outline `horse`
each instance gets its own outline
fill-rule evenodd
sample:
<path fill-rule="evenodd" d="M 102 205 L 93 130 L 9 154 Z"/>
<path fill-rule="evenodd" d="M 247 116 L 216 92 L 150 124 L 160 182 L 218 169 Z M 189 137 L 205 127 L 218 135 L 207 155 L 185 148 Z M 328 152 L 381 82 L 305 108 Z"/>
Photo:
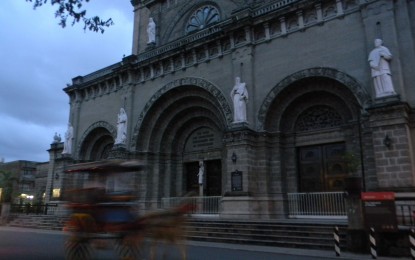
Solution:
<path fill-rule="evenodd" d="M 194 204 L 188 201 L 185 201 L 177 206 L 172 208 L 156 212 L 149 213 L 143 216 L 139 221 L 141 228 L 142 226 L 143 235 L 151 240 L 150 251 L 150 259 L 156 259 L 155 250 L 158 244 L 163 242 L 178 246 L 183 260 L 186 260 L 187 256 L 185 241 L 185 231 L 186 233 L 185 223 L 187 214 L 191 213 L 195 208 Z M 163 252 L 163 257 L 165 256 L 165 252 Z"/>

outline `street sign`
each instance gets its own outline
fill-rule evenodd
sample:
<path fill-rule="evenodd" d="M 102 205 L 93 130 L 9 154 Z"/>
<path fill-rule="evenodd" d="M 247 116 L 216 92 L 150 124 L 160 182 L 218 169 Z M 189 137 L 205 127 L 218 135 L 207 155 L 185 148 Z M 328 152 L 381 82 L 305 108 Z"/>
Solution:
<path fill-rule="evenodd" d="M 367 228 L 374 228 L 379 231 L 393 232 L 398 230 L 397 223 L 396 211 L 395 200 L 395 194 L 392 192 L 362 192 L 361 197 L 363 204 L 364 208 L 365 224 Z"/>
<path fill-rule="evenodd" d="M 242 183 L 242 171 L 241 171 L 235 170 L 237 171 L 231 172 L 231 185 L 232 191 L 241 191 L 243 190 Z"/>

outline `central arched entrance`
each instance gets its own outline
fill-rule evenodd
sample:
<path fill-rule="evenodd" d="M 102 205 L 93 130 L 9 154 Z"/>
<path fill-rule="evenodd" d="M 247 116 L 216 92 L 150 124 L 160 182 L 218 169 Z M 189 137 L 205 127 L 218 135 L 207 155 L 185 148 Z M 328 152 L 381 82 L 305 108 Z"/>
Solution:
<path fill-rule="evenodd" d="M 193 132 L 186 141 L 183 158 L 186 182 L 186 191 L 191 192 L 192 191 L 204 196 L 220 196 L 222 193 L 222 148 L 222 137 L 223 133 L 208 127 L 201 127 Z M 204 172 L 202 180 L 199 180 L 198 172 L 202 166 Z M 200 190 L 200 181 L 202 181 L 202 190 Z"/>
<path fill-rule="evenodd" d="M 222 194 L 222 168 L 223 134 L 227 126 L 229 116 L 227 105 L 222 101 L 226 100 L 216 87 L 207 82 L 203 82 L 198 86 L 198 80 L 190 80 L 192 84 L 173 87 L 167 84 L 165 89 L 157 93 L 145 114 L 136 129 L 136 145 L 137 153 L 154 166 L 148 172 L 144 180 L 146 192 L 142 196 L 147 200 L 152 200 L 180 196 L 190 191 L 196 190 L 198 186 L 198 162 L 203 160 L 205 167 L 205 173 L 203 185 L 203 196 L 214 196 Z"/>

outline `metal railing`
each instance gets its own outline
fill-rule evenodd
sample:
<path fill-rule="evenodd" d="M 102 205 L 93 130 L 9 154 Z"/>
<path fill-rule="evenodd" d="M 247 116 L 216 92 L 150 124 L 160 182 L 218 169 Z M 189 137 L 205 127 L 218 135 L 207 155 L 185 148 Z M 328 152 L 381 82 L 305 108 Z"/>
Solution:
<path fill-rule="evenodd" d="M 415 193 L 397 193 L 395 194 L 396 198 L 395 201 L 396 213 L 397 221 L 398 225 L 414 227 L 415 225 Z"/>
<path fill-rule="evenodd" d="M 398 225 L 407 226 L 415 226 L 415 204 L 397 204 L 396 207 L 397 221 Z"/>
<path fill-rule="evenodd" d="M 176 197 L 162 198 L 161 203 L 161 208 L 168 208 L 176 206 L 180 204 L 184 199 L 189 200 L 192 205 L 195 206 L 193 212 L 192 210 L 191 214 L 204 214 L 215 215 L 219 214 L 220 206 L 219 208 L 221 196 L 204 196 L 202 197 L 189 197 L 191 198 Z"/>
<path fill-rule="evenodd" d="M 25 204 L 27 205 L 21 204 L 12 204 L 10 210 L 11 213 L 16 214 L 27 214 L 48 215 L 54 215 L 56 210 L 58 206 L 56 203 L 49 203 L 45 204 L 41 204 L 35 205 Z"/>
<path fill-rule="evenodd" d="M 344 192 L 319 192 L 315 193 L 288 193 L 288 214 L 290 218 L 347 218 L 347 214 L 346 207 Z"/>

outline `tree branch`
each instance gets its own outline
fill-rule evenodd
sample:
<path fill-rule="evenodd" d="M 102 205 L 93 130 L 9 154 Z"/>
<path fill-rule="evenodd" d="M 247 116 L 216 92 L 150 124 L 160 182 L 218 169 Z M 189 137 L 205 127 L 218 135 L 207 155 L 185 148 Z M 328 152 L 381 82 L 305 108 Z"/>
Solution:
<path fill-rule="evenodd" d="M 114 24 L 111 18 L 104 20 L 99 17 L 100 16 L 86 17 L 87 10 L 81 10 L 83 3 L 87 3 L 91 0 L 50 0 L 51 5 L 59 5 L 55 13 L 55 17 L 60 19 L 59 25 L 63 28 L 66 28 L 68 18 L 72 18 L 71 26 L 82 21 L 84 24 L 83 30 L 89 30 L 95 32 L 99 32 L 104 33 L 105 29 L 109 27 Z M 48 0 L 27 0 L 25 1 L 33 3 L 33 8 L 35 9 L 42 6 L 48 2 Z"/>

